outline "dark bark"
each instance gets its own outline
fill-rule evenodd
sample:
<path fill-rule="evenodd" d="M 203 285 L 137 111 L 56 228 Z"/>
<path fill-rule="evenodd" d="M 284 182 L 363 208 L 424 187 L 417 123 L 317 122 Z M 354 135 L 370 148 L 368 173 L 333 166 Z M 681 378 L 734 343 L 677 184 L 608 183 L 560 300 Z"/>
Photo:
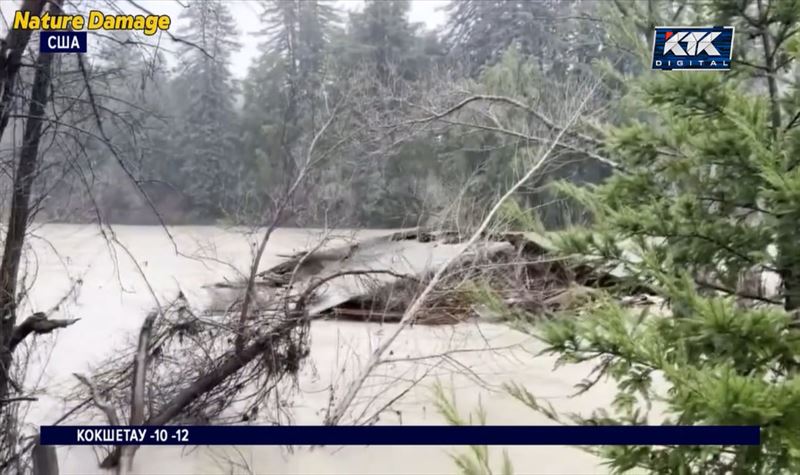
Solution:
<path fill-rule="evenodd" d="M 131 402 L 130 425 L 136 426 L 141 425 L 144 420 L 145 390 L 148 360 L 147 348 L 149 347 L 153 326 L 158 313 L 154 312 L 149 314 L 141 328 L 137 348 L 136 356 L 134 360 L 134 368 L 132 386 Z"/>
<path fill-rule="evenodd" d="M 800 244 L 797 239 L 796 232 L 797 221 L 800 217 L 800 213 L 792 213 L 792 215 L 782 217 L 783 224 L 778 229 L 778 257 L 779 273 L 782 283 L 784 299 L 784 309 L 791 312 L 800 309 Z"/>
<path fill-rule="evenodd" d="M 249 345 L 225 358 L 218 366 L 197 378 L 193 383 L 181 391 L 155 415 L 147 419 L 142 425 L 149 426 L 158 426 L 168 424 L 199 397 L 221 384 L 229 377 L 269 350 L 277 340 L 304 322 L 304 312 L 300 311 L 300 318 L 288 319 L 281 323 L 269 333 L 257 338 Z M 121 453 L 120 448 L 115 448 L 102 462 L 100 467 L 106 469 L 114 468 L 119 464 Z"/>
<path fill-rule="evenodd" d="M 792 311 L 800 308 L 800 295 L 798 295 L 798 289 L 800 289 L 800 278 L 796 277 L 793 273 L 787 272 L 782 277 L 786 294 L 784 308 L 788 311 Z"/>
<path fill-rule="evenodd" d="M 774 46 L 777 42 L 772 36 L 769 30 L 770 22 L 764 9 L 763 2 L 759 0 L 758 4 L 760 31 L 765 63 L 765 75 L 768 87 L 770 107 L 770 114 L 773 136 L 777 136 L 781 122 L 781 108 L 778 97 L 778 89 L 776 76 L 778 71 L 775 62 L 776 49 Z"/>
<path fill-rule="evenodd" d="M 11 208 L 5 239 L 2 261 L 0 265 L 0 399 L 6 398 L 10 381 L 10 370 L 13 350 L 12 341 L 15 335 L 17 282 L 22 251 L 29 218 L 31 191 L 39 163 L 38 151 L 45 114 L 45 107 L 49 93 L 52 55 L 44 54 L 37 59 L 28 117 L 24 130 L 23 141 L 15 174 Z"/>
<path fill-rule="evenodd" d="M 32 30 L 11 29 L 6 37 L 0 45 L 0 90 L 2 94 L 0 98 L 0 136 L 1 138 L 9 121 L 14 90 L 24 51 L 29 42 Z M 31 16 L 42 14 L 46 0 L 25 0 L 18 10 L 31 12 Z"/>
<path fill-rule="evenodd" d="M 58 475 L 59 471 L 56 450 L 55 446 L 43 446 L 38 444 L 37 442 L 32 451 L 33 471 L 34 475 Z"/>
<path fill-rule="evenodd" d="M 784 297 L 784 308 L 788 311 L 793 311 L 800 308 L 800 258 L 798 254 L 800 247 L 797 243 L 796 232 L 798 213 L 794 212 L 779 216 L 780 223 L 778 232 L 779 272 L 782 282 Z M 788 38 L 788 29 L 777 36 L 773 35 L 770 30 L 771 21 L 769 17 L 769 13 L 774 5 L 769 1 L 765 6 L 763 0 L 759 0 L 757 4 L 759 17 L 756 23 L 761 38 L 764 57 L 764 73 L 768 87 L 771 125 L 773 136 L 777 141 L 782 122 L 781 115 L 781 106 L 778 89 L 777 78 L 780 69 L 775 60 L 779 45 Z"/>
<path fill-rule="evenodd" d="M 29 334 L 45 334 L 50 333 L 54 330 L 60 328 L 64 328 L 74 323 L 79 319 L 49 319 L 43 312 L 37 312 L 27 318 L 21 323 L 13 328 L 8 346 L 10 351 L 13 352 L 18 344 L 22 342 Z"/>

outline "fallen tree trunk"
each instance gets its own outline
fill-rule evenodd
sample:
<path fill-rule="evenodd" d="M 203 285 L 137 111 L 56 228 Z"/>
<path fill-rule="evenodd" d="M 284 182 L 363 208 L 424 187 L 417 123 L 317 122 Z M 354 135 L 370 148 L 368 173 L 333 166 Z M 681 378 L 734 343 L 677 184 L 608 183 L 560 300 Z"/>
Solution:
<path fill-rule="evenodd" d="M 33 475 L 59 475 L 58 463 L 56 449 L 54 446 L 42 446 L 37 441 L 32 449 Z"/>
<path fill-rule="evenodd" d="M 188 406 L 203 394 L 222 383 L 229 377 L 269 350 L 275 341 L 290 332 L 305 320 L 302 318 L 288 319 L 268 333 L 259 337 L 239 351 L 234 351 L 213 369 L 197 378 L 194 382 L 180 392 L 164 407 L 155 415 L 147 419 L 142 425 L 151 426 L 166 425 L 175 418 Z M 120 448 L 115 448 L 101 463 L 101 468 L 110 469 L 118 466 L 121 458 L 121 452 Z"/>

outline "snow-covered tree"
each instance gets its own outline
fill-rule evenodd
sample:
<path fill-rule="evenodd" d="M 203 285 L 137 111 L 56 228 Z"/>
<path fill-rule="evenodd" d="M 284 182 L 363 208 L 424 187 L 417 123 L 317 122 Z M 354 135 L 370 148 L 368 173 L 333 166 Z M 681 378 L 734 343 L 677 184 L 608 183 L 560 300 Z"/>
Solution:
<path fill-rule="evenodd" d="M 171 161 L 176 166 L 170 167 L 168 180 L 181 188 L 191 200 L 195 209 L 206 216 L 221 216 L 236 209 L 237 196 L 247 184 L 238 155 L 238 140 L 237 115 L 235 110 L 236 86 L 230 73 L 230 57 L 239 46 L 236 36 L 236 24 L 224 2 L 217 0 L 190 3 L 183 16 L 188 24 L 181 34 L 187 43 L 181 52 L 179 73 L 173 84 L 173 91 L 177 99 L 178 133 L 176 139 L 176 156 Z"/>

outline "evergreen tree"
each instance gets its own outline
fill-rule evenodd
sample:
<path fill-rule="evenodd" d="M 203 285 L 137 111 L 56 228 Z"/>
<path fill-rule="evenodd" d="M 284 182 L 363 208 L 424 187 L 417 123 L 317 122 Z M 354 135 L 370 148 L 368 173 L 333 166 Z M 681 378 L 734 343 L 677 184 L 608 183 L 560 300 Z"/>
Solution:
<path fill-rule="evenodd" d="M 800 247 L 796 235 L 800 214 L 800 129 L 797 124 L 800 105 L 796 91 L 800 6 L 796 0 L 764 1 L 717 0 L 694 10 L 699 22 L 736 24 L 738 37 L 748 39 L 751 45 L 735 54 L 742 60 L 729 73 L 649 72 L 632 87 L 631 98 L 638 101 L 639 111 L 623 125 L 609 129 L 607 150 L 625 169 L 600 186 L 584 188 L 564 184 L 563 188 L 592 211 L 597 222 L 590 230 L 574 230 L 560 239 L 564 250 L 624 271 L 631 284 L 646 284 L 668 300 L 671 317 L 624 309 L 610 300 L 546 325 L 541 332 L 550 349 L 565 362 L 597 361 L 593 382 L 609 375 L 619 387 L 612 409 L 573 421 L 591 424 L 761 425 L 761 446 L 606 447 L 598 450 L 616 472 L 645 469 L 655 473 L 797 473 L 800 469 L 800 405 L 798 308 L 800 304 Z M 782 280 L 778 296 L 744 284 L 742 276 L 770 272 Z M 525 402 L 553 417 L 559 416 L 519 386 L 511 391 Z M 666 420 L 651 419 L 651 400 L 665 404 Z M 666 386 L 653 383 L 663 376 Z"/>
<path fill-rule="evenodd" d="M 396 119 L 410 113 L 407 102 L 414 102 L 423 92 L 420 87 L 444 56 L 443 48 L 433 33 L 424 31 L 420 24 L 409 22 L 410 3 L 406 0 L 376 1 L 366 1 L 363 11 L 350 13 L 345 34 L 339 37 L 333 46 L 333 55 L 337 60 L 336 75 L 342 77 L 358 73 L 365 78 L 360 94 L 370 102 L 364 106 L 376 116 Z M 422 217 L 427 205 L 425 196 L 433 181 L 438 167 L 436 151 L 438 146 L 433 137 L 422 137 L 405 142 L 382 153 L 367 153 L 340 163 L 339 176 L 348 177 L 349 184 L 345 192 L 350 203 L 360 203 L 357 208 L 349 208 L 349 219 L 355 223 L 376 226 L 400 226 L 417 223 Z M 388 141 L 393 142 L 395 138 L 390 135 Z"/>
<path fill-rule="evenodd" d="M 265 36 L 265 55 L 277 55 L 281 58 L 286 77 L 289 110 L 285 114 L 288 120 L 295 123 L 307 112 L 313 129 L 317 122 L 317 108 L 325 71 L 327 48 L 338 21 L 338 14 L 330 4 L 315 0 L 303 1 L 299 0 L 283 1 L 267 1 L 261 16 L 265 26 L 261 34 Z"/>
<path fill-rule="evenodd" d="M 235 107 L 236 87 L 230 73 L 230 56 L 239 46 L 236 37 L 236 24 L 224 2 L 217 0 L 192 3 L 185 11 L 184 17 L 189 23 L 182 35 L 191 45 L 185 45 L 180 54 L 181 66 L 172 86 L 180 105 L 178 111 L 179 131 L 177 135 L 176 166 L 169 169 L 168 181 L 177 185 L 191 198 L 196 211 L 207 217 L 218 218 L 236 209 L 238 197 L 247 185 L 242 172 L 242 164 L 237 158 L 238 136 Z"/>
<path fill-rule="evenodd" d="M 288 178 L 293 175 L 294 165 L 293 158 L 284 152 L 283 145 L 287 140 L 287 125 L 281 112 L 289 109 L 289 97 L 287 93 L 285 64 L 280 57 L 274 54 L 264 54 L 253 63 L 243 83 L 242 140 L 242 148 L 247 169 L 253 174 L 264 191 L 282 189 Z M 261 199 L 269 199 L 264 194 Z"/>
<path fill-rule="evenodd" d="M 438 155 L 447 163 L 443 169 L 449 183 L 456 185 L 455 193 L 472 202 L 479 210 L 494 201 L 502 191 L 513 185 L 529 168 L 553 132 L 549 124 L 565 123 L 572 99 L 587 87 L 581 75 L 561 77 L 558 81 L 539 71 L 537 61 L 533 58 L 524 56 L 517 48 L 510 48 L 497 64 L 486 67 L 474 81 L 465 81 L 457 87 L 469 91 L 471 95 L 508 99 L 517 103 L 513 105 L 500 101 L 476 102 L 474 107 L 464 107 L 453 120 L 460 126 L 447 128 L 442 135 L 442 147 Z M 568 134 L 557 148 L 557 155 L 547 162 L 536 176 L 521 187 L 517 197 L 517 204 L 537 215 L 548 229 L 562 228 L 576 220 L 581 221 L 586 217 L 573 200 L 567 200 L 554 196 L 552 185 L 556 180 L 567 179 L 576 183 L 598 183 L 609 175 L 610 169 L 608 165 L 589 156 L 584 150 L 591 152 L 592 146 Z M 474 211 L 468 206 L 463 206 L 467 216 L 458 217 L 465 223 L 474 218 Z M 582 127 L 581 133 L 586 134 L 588 127 Z M 491 119 L 485 111 L 491 109 Z"/>
<path fill-rule="evenodd" d="M 118 47 L 131 39 L 129 32 L 111 32 L 108 38 L 100 39 L 96 45 L 98 52 L 96 61 L 79 60 L 75 56 L 64 57 L 64 65 L 76 71 L 85 70 L 87 81 L 81 73 L 54 78 L 53 87 L 59 97 L 52 105 L 62 120 L 82 130 L 90 130 L 91 134 L 76 134 L 68 143 L 57 137 L 62 146 L 44 150 L 41 157 L 48 163 L 36 184 L 48 197 L 42 210 L 48 218 L 58 220 L 95 220 L 99 212 L 103 220 L 120 223 L 143 222 L 156 222 L 156 217 L 142 195 L 142 190 L 149 189 L 148 183 L 160 179 L 171 164 L 172 154 L 168 151 L 172 110 L 168 102 L 168 73 L 163 56 L 158 50 L 134 46 Z M 63 99 L 88 95 L 87 80 L 91 88 L 91 98 L 78 103 Z M 151 197 L 156 203 L 160 197 L 155 192 Z"/>
<path fill-rule="evenodd" d="M 467 63 L 469 74 L 476 82 L 468 88 L 479 93 L 509 97 L 537 110 L 556 123 L 562 123 L 566 104 L 583 85 L 596 80 L 596 61 L 603 60 L 610 69 L 618 68 L 620 49 L 608 47 L 607 33 L 596 16 L 609 8 L 602 3 L 571 0 L 554 0 L 542 2 L 486 1 L 452 1 L 448 7 L 449 17 L 444 37 L 456 58 Z M 450 132 L 456 136 L 448 144 L 448 154 L 469 181 L 469 196 L 482 206 L 519 178 L 526 165 L 525 160 L 540 144 L 501 133 L 472 130 L 467 139 L 463 137 L 465 129 Z M 555 200 L 548 188 L 553 178 L 568 178 L 572 181 L 598 183 L 608 176 L 608 166 L 581 153 L 561 150 L 558 160 L 552 161 L 534 182 L 527 183 L 517 200 L 523 208 L 534 209 L 547 227 L 561 227 L 573 221 L 586 219 L 585 212 L 572 200 Z M 550 130 L 542 127 L 542 122 L 518 107 L 505 107 L 499 104 L 493 109 L 506 129 L 541 137 L 549 136 Z M 614 111 L 613 88 L 601 88 L 602 95 L 594 102 Z M 479 124 L 484 123 L 479 116 L 471 121 Z M 498 125 L 486 122 L 488 128 Z"/>
<path fill-rule="evenodd" d="M 600 52 L 602 30 L 600 24 L 583 15 L 597 7 L 594 2 L 571 0 L 516 1 L 512 0 L 452 0 L 447 8 L 449 18 L 445 30 L 445 37 L 456 55 L 465 59 L 474 72 L 497 63 L 509 48 L 517 49 L 523 56 L 535 58 L 540 72 L 560 75 L 588 65 Z"/>
<path fill-rule="evenodd" d="M 335 31 L 338 18 L 337 11 L 322 1 L 265 1 L 262 17 L 263 52 L 252 65 L 244 82 L 244 154 L 250 162 L 248 166 L 258 170 L 257 176 L 265 190 L 284 190 L 296 175 L 298 164 L 310 139 L 322 123 L 321 119 L 328 100 L 327 68 L 328 46 Z"/>
<path fill-rule="evenodd" d="M 348 25 L 348 50 L 345 54 L 349 63 L 354 62 L 366 63 L 374 67 L 377 76 L 384 85 L 388 84 L 391 77 L 399 77 L 407 81 L 417 80 L 431 63 L 440 53 L 434 38 L 429 35 L 423 36 L 421 24 L 409 22 L 410 4 L 408 0 L 393 0 L 387 1 L 371 0 L 366 2 L 363 11 L 351 13 Z"/>
<path fill-rule="evenodd" d="M 162 180 L 177 163 L 173 160 L 176 150 L 173 143 L 175 106 L 172 102 L 169 74 L 164 57 L 160 51 L 133 47 L 119 48 L 118 42 L 110 41 L 103 44 L 100 54 L 105 60 L 102 69 L 106 81 L 97 81 L 95 87 L 108 112 L 104 125 L 104 131 L 111 139 L 118 156 L 112 157 L 106 146 L 94 146 L 96 155 L 107 176 L 107 182 L 100 192 L 102 210 L 106 219 L 113 222 L 157 222 L 150 205 L 154 205 L 164 219 L 171 220 L 168 209 L 160 209 L 158 205 L 167 198 L 169 185 L 165 185 Z M 142 193 L 147 193 L 150 203 L 143 198 Z M 123 35 L 119 34 L 116 41 L 124 41 Z"/>

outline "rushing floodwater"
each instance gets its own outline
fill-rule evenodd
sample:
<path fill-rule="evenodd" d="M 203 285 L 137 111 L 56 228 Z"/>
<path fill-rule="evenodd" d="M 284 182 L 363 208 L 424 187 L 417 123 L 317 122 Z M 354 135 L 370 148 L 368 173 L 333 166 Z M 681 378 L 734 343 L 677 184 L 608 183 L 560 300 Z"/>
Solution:
<path fill-rule="evenodd" d="M 404 389 L 382 384 L 402 373 L 404 382 L 425 376 L 418 385 L 381 416 L 381 424 L 442 424 L 432 402 L 431 387 L 437 380 L 454 389 L 458 405 L 464 416 L 480 402 L 486 410 L 489 424 L 550 424 L 548 420 L 505 395 L 497 386 L 510 380 L 525 384 L 530 391 L 564 410 L 585 412 L 609 402 L 613 394 L 603 386 L 583 398 L 568 399 L 573 384 L 587 375 L 589 367 L 566 367 L 553 372 L 553 359 L 535 356 L 537 345 L 524 335 L 500 325 L 467 323 L 452 327 L 415 327 L 406 331 L 391 348 L 397 358 L 413 357 L 414 363 L 381 366 L 363 396 Z M 45 424 L 58 418 L 66 409 L 57 397 L 64 387 L 73 383 L 72 372 L 88 373 L 90 366 L 129 342 L 153 304 L 153 297 L 129 256 L 119 248 L 112 252 L 95 226 L 47 225 L 36 228 L 28 257 L 28 273 L 37 276 L 30 295 L 30 310 L 48 310 L 70 289 L 70 278 L 84 279 L 77 300 L 64 306 L 59 317 L 81 317 L 80 321 L 51 339 L 53 350 L 35 365 L 29 376 L 38 378 L 45 363 L 40 401 L 32 406 L 27 419 L 32 424 Z M 141 448 L 135 457 L 135 473 L 455 473 L 449 454 L 466 448 L 420 447 L 359 447 L 297 448 L 290 452 L 277 447 L 185 448 Z M 181 289 L 194 305 L 202 305 L 208 298 L 203 286 L 237 275 L 224 261 L 243 271 L 251 258 L 251 247 L 244 233 L 212 227 L 172 227 L 179 254 L 163 229 L 156 227 L 118 226 L 115 233 L 138 263 L 157 297 L 167 302 Z M 391 332 L 393 326 L 350 322 L 315 322 L 312 326 L 312 354 L 299 379 L 300 395 L 291 402 L 295 422 L 302 424 L 321 424 L 330 395 L 328 390 L 332 382 L 341 389 L 381 338 Z M 517 473 L 605 473 L 596 459 L 577 449 L 564 447 L 513 447 L 508 450 Z M 261 268 L 280 261 L 280 256 L 312 245 L 319 239 L 320 232 L 286 229 L 275 233 Z M 61 473 L 100 473 L 94 452 L 86 448 L 59 448 Z M 449 363 L 432 366 L 433 359 L 420 358 L 456 349 L 484 349 L 489 347 L 495 350 L 454 352 Z M 494 456 L 498 472 L 501 460 L 499 449 Z"/>

